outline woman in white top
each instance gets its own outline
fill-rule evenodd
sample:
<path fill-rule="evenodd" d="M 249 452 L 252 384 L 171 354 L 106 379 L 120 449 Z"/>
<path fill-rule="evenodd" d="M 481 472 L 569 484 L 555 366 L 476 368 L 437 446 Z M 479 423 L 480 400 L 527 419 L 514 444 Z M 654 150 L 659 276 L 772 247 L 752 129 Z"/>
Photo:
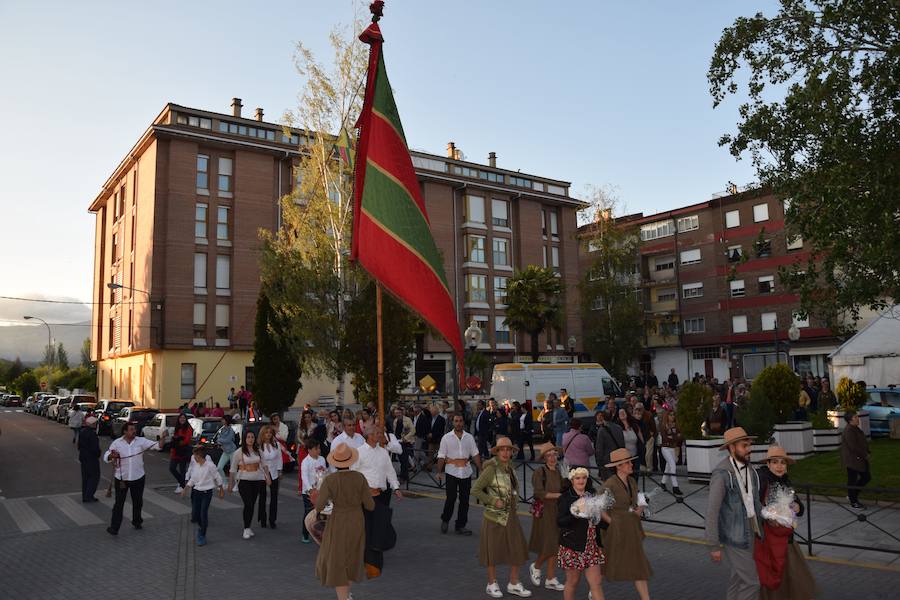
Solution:
<path fill-rule="evenodd" d="M 233 491 L 234 478 L 238 479 L 238 490 L 244 505 L 243 512 L 243 539 L 250 539 L 254 534 L 250 528 L 256 500 L 264 495 L 266 486 L 272 484 L 267 467 L 262 461 L 255 433 L 244 426 L 242 445 L 234 454 L 229 474 L 229 483 L 228 490 Z"/>
<path fill-rule="evenodd" d="M 277 517 L 279 488 L 279 474 L 283 467 L 281 447 L 276 438 L 274 429 L 268 425 L 261 428 L 259 436 L 260 455 L 271 480 L 268 511 L 266 507 L 267 491 L 264 486 L 260 499 L 258 518 L 261 528 L 266 528 L 268 521 L 268 526 L 275 530 Z"/>

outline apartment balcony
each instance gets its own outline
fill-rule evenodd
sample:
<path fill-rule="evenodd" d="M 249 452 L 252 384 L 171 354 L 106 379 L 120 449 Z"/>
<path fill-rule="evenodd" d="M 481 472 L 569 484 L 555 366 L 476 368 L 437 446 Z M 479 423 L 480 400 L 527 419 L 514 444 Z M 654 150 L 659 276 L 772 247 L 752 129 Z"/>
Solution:
<path fill-rule="evenodd" d="M 673 299 L 673 300 L 658 302 L 650 302 L 649 304 L 645 304 L 645 312 L 654 314 L 663 313 L 674 314 L 677 310 L 677 301 Z"/>
<path fill-rule="evenodd" d="M 646 339 L 647 340 L 646 344 L 648 348 L 667 347 L 679 347 L 680 343 L 678 334 L 677 332 L 664 335 L 657 333 L 648 333 Z"/>

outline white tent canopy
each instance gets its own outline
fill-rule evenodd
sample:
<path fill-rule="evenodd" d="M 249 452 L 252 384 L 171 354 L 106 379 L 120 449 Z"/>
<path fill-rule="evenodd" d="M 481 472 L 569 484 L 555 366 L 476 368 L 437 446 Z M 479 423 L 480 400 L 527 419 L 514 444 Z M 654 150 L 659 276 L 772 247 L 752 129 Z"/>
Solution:
<path fill-rule="evenodd" d="M 886 387 L 891 384 L 900 384 L 900 305 L 895 305 L 880 315 L 829 355 L 835 381 L 839 381 L 841 377 L 847 377 L 855 381 L 865 381 L 868 386 Z"/>

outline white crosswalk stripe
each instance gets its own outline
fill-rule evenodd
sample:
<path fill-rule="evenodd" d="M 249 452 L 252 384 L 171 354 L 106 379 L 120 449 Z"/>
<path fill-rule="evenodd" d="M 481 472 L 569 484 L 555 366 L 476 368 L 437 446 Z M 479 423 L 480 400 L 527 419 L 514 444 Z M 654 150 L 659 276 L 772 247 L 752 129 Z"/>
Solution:
<path fill-rule="evenodd" d="M 56 496 L 48 499 L 55 506 L 64 514 L 79 526 L 95 525 L 105 522 L 80 504 L 80 502 L 76 502 L 72 497 L 66 496 Z"/>
<path fill-rule="evenodd" d="M 190 505 L 177 500 L 167 498 L 152 489 L 145 488 L 143 496 L 145 503 L 149 502 L 164 509 L 169 512 L 179 515 L 189 514 L 192 511 Z M 176 498 L 180 498 L 180 496 L 173 496 Z"/>
<path fill-rule="evenodd" d="M 50 530 L 49 525 L 30 507 L 25 499 L 7 499 L 0 503 L 8 512 L 19 529 L 24 533 Z"/>

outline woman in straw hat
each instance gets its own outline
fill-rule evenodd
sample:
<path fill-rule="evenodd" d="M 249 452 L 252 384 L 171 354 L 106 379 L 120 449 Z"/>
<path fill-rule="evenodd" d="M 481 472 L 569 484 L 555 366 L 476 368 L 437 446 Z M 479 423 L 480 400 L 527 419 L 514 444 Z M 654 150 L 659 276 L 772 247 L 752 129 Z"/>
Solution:
<path fill-rule="evenodd" d="M 515 448 L 508 437 L 499 437 L 491 452 L 495 457 L 485 462 L 480 475 L 474 484 L 471 493 L 485 507 L 480 535 L 479 563 L 487 567 L 488 583 L 485 593 L 497 599 L 503 595 L 496 580 L 496 565 L 510 564 L 510 580 L 506 592 L 521 597 L 529 597 L 532 593 L 519 582 L 519 569 L 528 559 L 528 549 L 517 513 L 517 482 L 511 462 Z"/>
<path fill-rule="evenodd" d="M 578 518 L 571 513 L 572 506 L 587 493 L 595 493 L 588 470 L 583 467 L 577 467 L 568 473 L 571 484 L 559 499 L 559 512 L 557 522 L 559 526 L 559 540 L 558 556 L 559 566 L 566 571 L 566 583 L 564 587 L 564 600 L 573 600 L 582 572 L 590 588 L 590 597 L 596 600 L 600 600 L 604 598 L 601 586 L 602 580 L 601 566 L 606 561 L 601 545 L 600 526 L 585 518 Z"/>
<path fill-rule="evenodd" d="M 604 574 L 609 581 L 634 581 L 637 592 L 642 600 L 649 600 L 648 578 L 653 574 L 642 546 L 642 541 L 645 536 L 640 522 L 644 507 L 637 506 L 638 483 L 632 476 L 634 467 L 632 462 L 639 458 L 624 447 L 612 452 L 606 467 L 615 469 L 615 473 L 602 484 L 612 493 L 615 503 L 609 511 L 609 527 L 604 537 L 604 544 L 606 559 Z"/>
<path fill-rule="evenodd" d="M 764 522 L 765 536 L 761 539 L 757 539 L 754 555 L 760 579 L 760 599 L 765 600 L 809 600 L 817 595 L 817 586 L 804 557 L 793 535 L 793 528 L 768 520 Z M 774 445 L 769 447 L 763 466 L 757 471 L 759 476 L 759 497 L 763 506 L 778 501 L 781 494 L 789 492 L 793 495 L 790 508 L 798 517 L 803 515 L 804 506 L 793 493 L 787 473 L 788 465 L 795 462 L 782 447 Z M 783 560 L 773 559 L 772 549 L 777 551 L 773 555 L 784 556 Z M 781 545 L 780 551 L 774 548 Z"/>
<path fill-rule="evenodd" d="M 540 459 L 544 464 L 533 471 L 532 478 L 533 493 L 535 498 L 531 513 L 533 517 L 529 546 L 529 551 L 537 553 L 538 557 L 536 561 L 529 565 L 529 572 L 532 583 L 536 586 L 541 586 L 541 566 L 546 562 L 547 574 L 544 587 L 551 590 L 561 591 L 565 588 L 554 575 L 555 564 L 559 546 L 559 532 L 557 522 L 557 506 L 563 487 L 563 480 L 558 467 L 559 458 L 563 450 L 556 446 L 551 446 L 541 452 Z"/>
<path fill-rule="evenodd" d="M 333 504 L 316 562 L 316 574 L 322 585 L 335 588 L 338 600 L 346 600 L 349 596 L 351 582 L 360 580 L 363 575 L 363 562 L 365 547 L 365 527 L 362 509 L 374 510 L 374 502 L 367 481 L 361 473 L 348 470 L 358 460 L 358 451 L 341 442 L 328 455 L 327 462 L 337 470 L 322 481 L 315 504 L 316 511 L 321 514 L 329 502 Z"/>

